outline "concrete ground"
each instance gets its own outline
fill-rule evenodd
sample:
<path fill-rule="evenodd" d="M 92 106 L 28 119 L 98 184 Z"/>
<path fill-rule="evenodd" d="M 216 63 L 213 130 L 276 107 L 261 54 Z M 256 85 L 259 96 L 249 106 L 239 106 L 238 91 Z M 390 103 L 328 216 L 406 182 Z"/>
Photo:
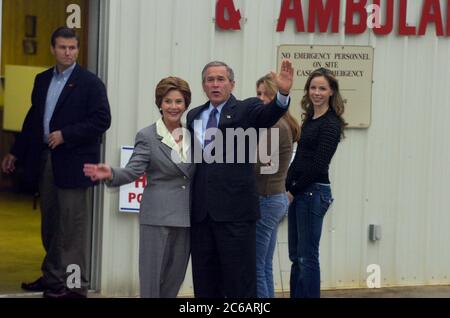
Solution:
<path fill-rule="evenodd" d="M 397 287 L 373 289 L 351 289 L 329 290 L 322 290 L 322 298 L 450 298 L 450 285 L 442 285 L 440 286 L 426 286 L 404 287 Z M 18 294 L 10 294 L 0 295 L 0 298 L 41 298 L 43 293 L 20 293 Z M 94 292 L 89 293 L 89 298 L 102 298 L 104 297 Z M 276 298 L 288 298 L 290 294 L 286 293 L 277 293 Z"/>
<path fill-rule="evenodd" d="M 321 290 L 321 298 L 450 298 L 450 285 L 442 285 L 440 286 L 425 286 L 403 287 L 389 287 L 373 289 L 365 288 L 367 289 L 349 289 L 327 290 Z M 279 295 L 279 297 L 283 297 L 283 295 Z M 289 295 L 284 296 L 289 298 Z"/>
<path fill-rule="evenodd" d="M 322 297 L 325 298 L 392 298 L 450 298 L 450 285 L 446 285 L 444 286 L 426 286 L 404 287 L 397 287 L 373 289 L 357 289 L 335 290 L 322 291 Z"/>

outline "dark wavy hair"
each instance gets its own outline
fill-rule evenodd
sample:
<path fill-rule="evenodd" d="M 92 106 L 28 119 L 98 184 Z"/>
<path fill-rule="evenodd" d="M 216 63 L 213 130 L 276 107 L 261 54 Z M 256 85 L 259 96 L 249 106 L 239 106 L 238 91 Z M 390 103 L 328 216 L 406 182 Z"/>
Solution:
<path fill-rule="evenodd" d="M 342 116 L 345 109 L 344 102 L 339 90 L 339 85 L 337 80 L 334 76 L 331 71 L 325 68 L 320 68 L 315 70 L 310 74 L 304 87 L 304 95 L 301 101 L 301 107 L 304 111 L 302 117 L 303 125 L 307 119 L 311 119 L 314 114 L 314 108 L 311 100 L 309 96 L 309 90 L 312 80 L 317 77 L 324 77 L 329 84 L 333 94 L 329 99 L 329 105 L 338 117 L 340 121 L 341 127 L 341 133 L 342 137 L 345 137 L 344 133 L 344 129 L 347 125 L 347 124 Z"/>

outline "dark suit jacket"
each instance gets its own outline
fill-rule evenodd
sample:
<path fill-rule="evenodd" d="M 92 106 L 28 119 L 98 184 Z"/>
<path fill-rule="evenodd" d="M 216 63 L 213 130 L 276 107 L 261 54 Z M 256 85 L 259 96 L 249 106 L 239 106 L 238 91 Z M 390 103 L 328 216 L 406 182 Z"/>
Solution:
<path fill-rule="evenodd" d="M 98 77 L 86 70 L 76 65 L 59 98 L 50 122 L 50 132 L 61 130 L 65 142 L 51 151 L 54 178 L 56 186 L 63 188 L 83 188 L 93 185 L 89 178 L 85 177 L 82 170 L 84 163 L 99 162 L 100 146 L 102 134 L 109 128 L 111 120 L 110 110 L 105 87 Z M 43 121 L 46 99 L 54 67 L 36 76 L 32 93 L 32 105 L 26 116 L 21 132 L 17 137 L 15 143 L 10 152 L 18 158 L 18 163 L 24 165 L 26 180 L 24 180 L 26 188 L 35 191 L 37 187 L 41 168 L 41 155 L 44 148 L 43 139 Z"/>
<path fill-rule="evenodd" d="M 208 164 L 204 162 L 197 165 L 193 186 L 192 211 L 192 222 L 201 222 L 208 214 L 214 221 L 223 222 L 236 222 L 257 220 L 259 216 L 259 202 L 256 188 L 253 163 L 249 163 L 248 159 L 256 150 L 246 154 L 246 163 L 214 163 Z M 258 128 L 268 128 L 274 125 L 286 111 L 276 104 L 276 98 L 268 105 L 264 105 L 258 98 L 250 98 L 240 102 L 232 94 L 227 103 L 223 108 L 220 116 L 219 127 L 224 137 L 226 136 L 225 128 L 241 128 L 245 130 L 251 127 Z M 195 119 L 199 119 L 201 112 L 209 107 L 209 101 L 207 103 L 190 111 L 187 116 L 187 125 L 195 139 L 193 131 L 193 123 Z M 223 149 L 223 155 L 225 158 L 227 153 L 226 144 L 226 138 L 224 138 Z M 237 146 L 235 142 L 234 147 L 234 153 L 237 154 Z"/>

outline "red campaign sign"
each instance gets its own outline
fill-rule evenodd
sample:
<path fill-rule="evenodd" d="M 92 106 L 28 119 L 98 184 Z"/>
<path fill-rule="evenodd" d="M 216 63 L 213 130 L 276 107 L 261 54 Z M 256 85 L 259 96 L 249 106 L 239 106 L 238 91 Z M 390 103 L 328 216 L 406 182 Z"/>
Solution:
<path fill-rule="evenodd" d="M 134 181 L 135 187 L 138 188 L 145 188 L 147 184 L 147 175 L 144 175 L 140 177 Z"/>
<path fill-rule="evenodd" d="M 142 199 L 143 194 L 142 193 L 136 194 L 138 193 L 129 192 L 128 195 L 128 201 L 129 203 L 133 203 L 136 199 L 139 204 L 140 204 Z"/>
<path fill-rule="evenodd" d="M 377 35 L 388 35 L 394 30 L 394 21 L 398 21 L 397 29 L 398 35 L 405 36 L 425 35 L 428 27 L 435 26 L 436 36 L 450 36 L 450 0 L 447 0 L 447 8 L 441 8 L 441 0 L 422 0 L 422 9 L 419 21 L 415 25 L 407 22 L 408 6 L 408 0 L 371 0 L 345 0 L 345 34 L 362 34 L 369 28 Z M 341 0 L 282 0 L 276 31 L 281 33 L 285 30 L 287 21 L 293 20 L 295 24 L 295 31 L 313 33 L 317 32 L 326 33 L 330 26 L 331 33 L 339 33 L 341 12 Z M 218 0 L 216 6 L 216 24 L 218 28 L 225 30 L 241 30 L 239 22 L 241 18 L 240 10 L 236 8 L 233 0 Z M 308 5 L 308 11 L 303 13 L 302 4 L 306 6 L 306 1 Z M 445 13 L 448 18 L 445 22 L 444 18 Z M 228 11 L 228 19 L 224 16 Z M 396 14 L 399 19 L 394 19 Z M 380 19 L 383 14 L 384 19 Z M 383 20 L 384 24 L 379 23 Z"/>
<path fill-rule="evenodd" d="M 149 180 L 147 175 L 143 175 L 128 184 L 120 186 L 119 205 L 119 211 L 123 212 L 134 213 L 138 213 L 140 209 L 140 204 L 142 199 L 142 195 L 145 188 L 148 184 Z M 126 166 L 130 159 L 135 148 L 131 146 L 121 146 L 120 165 L 122 168 Z"/>
<path fill-rule="evenodd" d="M 134 185 L 136 189 L 142 188 L 143 189 L 146 187 L 147 183 L 147 176 L 145 175 L 140 177 L 134 181 Z M 128 202 L 131 203 L 135 201 L 136 199 L 139 204 L 140 204 L 142 199 L 142 193 L 129 192 L 128 195 Z"/>

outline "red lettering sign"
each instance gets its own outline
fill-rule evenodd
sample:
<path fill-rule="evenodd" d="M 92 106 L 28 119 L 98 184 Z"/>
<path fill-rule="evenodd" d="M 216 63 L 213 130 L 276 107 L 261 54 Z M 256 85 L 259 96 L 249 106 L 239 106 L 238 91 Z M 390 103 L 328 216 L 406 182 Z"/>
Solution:
<path fill-rule="evenodd" d="M 147 184 L 147 176 L 143 175 L 145 176 L 142 176 L 135 180 L 135 187 L 138 188 L 140 187 L 139 184 L 142 183 L 142 188 L 145 188 Z"/>
<path fill-rule="evenodd" d="M 413 26 L 408 26 L 407 21 L 406 23 L 407 9 L 407 0 L 400 0 L 400 4 L 399 9 L 400 10 L 399 15 L 400 13 L 399 20 L 399 34 L 402 35 L 408 36 L 409 35 L 415 35 L 417 29 Z"/>
<path fill-rule="evenodd" d="M 340 0 L 330 0 L 325 2 L 325 8 L 322 0 L 311 0 L 309 4 L 308 28 L 308 32 L 315 32 L 316 21 L 318 21 L 319 27 L 319 32 L 323 33 L 327 32 L 328 26 L 331 20 L 331 33 L 338 33 L 339 31 L 340 2 Z"/>
<path fill-rule="evenodd" d="M 363 34 L 369 27 L 377 35 L 386 35 L 391 33 L 394 27 L 394 18 L 398 23 L 398 35 L 405 36 L 425 35 L 429 25 L 434 24 L 437 36 L 450 36 L 450 0 L 447 0 L 447 10 L 440 6 L 442 0 L 422 0 L 423 6 L 420 21 L 415 25 L 407 22 L 408 8 L 408 0 L 374 0 L 370 1 L 364 0 L 345 0 L 346 9 L 345 16 L 345 34 Z M 307 32 L 311 33 L 318 32 L 325 33 L 330 29 L 332 33 L 339 33 L 342 0 L 282 0 L 280 12 L 276 28 L 277 33 L 285 31 L 287 20 L 294 20 L 296 32 L 305 32 L 305 18 L 308 18 Z M 241 18 L 240 11 L 236 9 L 233 0 L 218 0 L 216 4 L 216 23 L 219 28 L 227 30 L 240 30 L 239 22 Z M 308 17 L 303 16 L 302 5 L 308 5 Z M 445 10 L 447 14 L 447 26 L 445 31 L 444 18 Z M 381 12 L 385 14 L 382 19 Z M 399 6 L 394 7 L 394 3 Z M 394 13 L 399 15 L 394 17 Z M 381 26 L 381 21 L 385 22 Z M 370 21 L 375 21 L 375 24 Z"/>
<path fill-rule="evenodd" d="M 385 25 L 378 28 L 373 28 L 374 33 L 378 35 L 386 35 L 392 32 L 393 28 L 394 7 L 394 5 L 393 0 L 387 0 L 386 3 L 386 14 Z M 373 4 L 377 5 L 381 8 L 380 0 L 373 0 Z"/>
<path fill-rule="evenodd" d="M 293 0 L 293 5 L 292 9 L 290 5 L 292 0 L 283 0 L 279 18 L 276 31 L 279 32 L 284 31 L 287 19 L 295 19 L 297 32 L 304 32 L 305 30 L 301 2 L 300 0 Z"/>
<path fill-rule="evenodd" d="M 141 193 L 137 195 L 135 194 L 137 193 L 130 192 L 128 195 L 128 202 L 131 203 L 135 200 L 137 200 L 138 203 L 141 203 L 143 194 Z"/>
<path fill-rule="evenodd" d="M 419 26 L 418 35 L 425 35 L 426 30 L 428 23 L 434 22 L 436 26 L 436 33 L 439 37 L 444 35 L 443 26 L 443 22 L 442 17 L 439 0 L 426 0 L 423 7 L 421 20 Z"/>
<path fill-rule="evenodd" d="M 220 29 L 227 30 L 240 30 L 240 23 L 241 16 L 240 11 L 236 9 L 233 0 L 218 0 L 216 4 L 216 24 Z M 228 18 L 225 17 L 226 10 L 228 13 Z"/>
<path fill-rule="evenodd" d="M 355 0 L 346 0 L 346 15 L 345 32 L 349 34 L 360 34 L 365 32 L 367 27 L 367 12 L 366 10 L 367 0 L 363 0 L 359 2 L 355 3 Z M 353 22 L 353 18 L 356 12 L 360 15 L 359 23 L 355 24 Z"/>

